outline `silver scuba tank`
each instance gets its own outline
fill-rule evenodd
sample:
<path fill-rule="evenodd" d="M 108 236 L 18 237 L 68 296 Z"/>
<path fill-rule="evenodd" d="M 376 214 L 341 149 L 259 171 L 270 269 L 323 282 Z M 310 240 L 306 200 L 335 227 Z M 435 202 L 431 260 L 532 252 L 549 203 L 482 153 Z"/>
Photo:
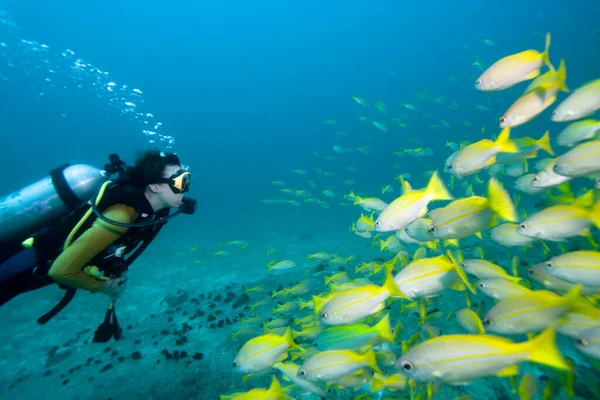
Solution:
<path fill-rule="evenodd" d="M 104 182 L 109 178 L 106 172 L 89 165 L 82 164 L 72 165 L 66 164 L 51 171 L 48 176 L 18 191 L 8 195 L 0 199 L 0 244 L 18 241 L 19 243 L 42 228 L 58 222 L 82 204 L 90 200 L 99 190 Z"/>

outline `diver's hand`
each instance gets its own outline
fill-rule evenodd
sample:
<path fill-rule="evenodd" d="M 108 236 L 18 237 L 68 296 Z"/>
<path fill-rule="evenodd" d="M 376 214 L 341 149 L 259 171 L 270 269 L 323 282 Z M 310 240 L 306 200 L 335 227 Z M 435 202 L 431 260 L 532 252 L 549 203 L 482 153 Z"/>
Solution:
<path fill-rule="evenodd" d="M 197 206 L 197 201 L 193 199 L 188 197 L 184 197 L 182 200 L 182 204 L 180 207 L 181 212 L 185 214 L 194 214 L 195 211 Z"/>
<path fill-rule="evenodd" d="M 123 293 L 125 289 L 127 281 L 127 276 L 122 276 L 122 277 L 111 279 L 104 282 L 104 289 L 100 292 L 110 297 L 113 302 L 117 300 Z"/>

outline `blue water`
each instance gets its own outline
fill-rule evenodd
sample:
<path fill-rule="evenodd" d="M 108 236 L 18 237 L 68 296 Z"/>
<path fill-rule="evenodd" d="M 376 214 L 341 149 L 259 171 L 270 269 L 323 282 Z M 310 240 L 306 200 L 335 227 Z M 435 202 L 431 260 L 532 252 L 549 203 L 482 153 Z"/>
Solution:
<path fill-rule="evenodd" d="M 131 163 L 137 153 L 153 146 L 177 153 L 194 175 L 190 196 L 199 199 L 199 211 L 193 216 L 177 217 L 149 252 L 146 263 L 159 270 L 182 262 L 176 256 L 198 243 L 204 247 L 200 257 L 213 272 L 222 269 L 229 279 L 236 283 L 236 266 L 244 270 L 239 279 L 263 275 L 267 248 L 278 247 L 284 254 L 302 259 L 306 254 L 323 251 L 372 256 L 377 254 L 369 242 L 348 233 L 348 226 L 360 216 L 358 208 L 339 205 L 350 189 L 363 195 L 380 196 L 382 186 L 393 184 L 395 192 L 381 197 L 390 202 L 400 191 L 394 176 L 410 172 L 414 187 L 426 186 L 426 171 L 443 170 L 443 160 L 452 153 L 444 142 L 473 141 L 498 134 L 497 120 L 524 87 L 489 94 L 476 91 L 472 85 L 481 71 L 472 65 L 477 56 L 487 67 L 502 56 L 528 49 L 543 49 L 545 32 L 552 32 L 551 59 L 556 66 L 565 57 L 571 90 L 598 76 L 600 61 L 600 3 L 593 1 L 458 1 L 452 2 L 268 1 L 172 2 L 107 0 L 100 2 L 23 0 L 0 5 L 5 14 L 0 29 L 0 79 L 0 114 L 1 140 L 0 197 L 44 177 L 50 169 L 65 162 L 103 166 L 108 154 L 115 152 Z M 281 194 L 271 181 L 282 179 L 293 189 L 308 189 L 331 206 L 263 204 L 260 199 L 295 198 Z M 244 239 L 252 243 L 247 253 L 221 259 L 211 256 L 219 242 Z M 515 131 L 515 136 L 539 138 L 549 125 L 550 110 Z M 428 147 L 434 151 L 434 157 L 397 157 L 390 154 L 403 148 Z M 153 144 L 143 131 L 161 121 L 161 134 L 175 139 Z M 69 70 L 76 58 L 110 75 Z M 358 153 L 334 154 L 333 145 L 351 148 L 370 146 L 370 156 Z M 389 132 L 382 132 L 356 116 L 388 122 Z M 122 96 L 106 91 L 108 81 L 127 86 Z M 178 287 L 165 288 L 157 281 L 151 283 L 162 297 Z M 390 120 L 400 112 L 408 126 L 402 129 Z M 381 114 L 372 106 L 381 99 L 388 107 L 388 114 Z M 135 112 L 153 114 L 148 125 L 135 118 Z M 352 100 L 352 94 L 368 100 L 369 107 L 363 107 Z M 329 199 L 319 193 L 328 187 L 338 195 Z M 316 174 L 314 168 L 336 173 L 334 177 Z M 137 102 L 135 111 L 127 111 L 126 101 Z M 12 315 L 18 311 L 8 306 L 0 315 Z M 418 98 L 424 93 L 441 101 L 437 102 Z M 32 326 L 41 337 L 48 328 Z M 491 108 L 489 112 L 475 110 L 477 104 Z M 418 110 L 407 110 L 401 103 L 414 104 Z M 313 180 L 319 189 L 308 188 L 306 180 Z M 443 120 L 451 127 L 431 128 Z M 75 53 L 66 60 L 62 53 L 69 49 Z M 306 169 L 307 175 L 293 174 L 294 169 Z M 559 127 L 550 125 L 551 134 L 558 135 Z M 342 182 L 350 179 L 357 183 L 352 187 Z M 132 97 L 134 87 L 144 94 Z M 410 137 L 420 138 L 420 145 L 410 141 Z M 335 154 L 334 161 L 322 159 Z M 311 237 L 307 243 L 297 237 Z"/>

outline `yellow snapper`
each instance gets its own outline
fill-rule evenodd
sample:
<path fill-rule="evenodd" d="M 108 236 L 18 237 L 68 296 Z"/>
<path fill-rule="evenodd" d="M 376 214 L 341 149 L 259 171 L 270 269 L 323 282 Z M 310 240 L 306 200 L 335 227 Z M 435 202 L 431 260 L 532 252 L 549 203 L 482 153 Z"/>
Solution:
<path fill-rule="evenodd" d="M 473 311 L 467 308 L 460 310 L 456 312 L 456 318 L 459 323 L 468 333 L 473 334 L 478 334 L 482 335 L 486 333 L 485 332 L 482 321 L 477 314 Z"/>
<path fill-rule="evenodd" d="M 557 159 L 551 161 L 544 169 L 537 172 L 530 185 L 536 188 L 548 188 L 561 185 L 562 184 L 569 181 L 572 177 L 566 177 L 555 172 L 554 171 L 554 166 Z"/>
<path fill-rule="evenodd" d="M 372 210 L 381 211 L 383 210 L 389 205 L 382 200 L 377 198 L 372 197 L 368 198 L 364 198 L 354 194 L 354 205 L 358 205 L 366 211 L 369 212 L 374 211 Z"/>
<path fill-rule="evenodd" d="M 357 350 L 366 345 L 370 344 L 376 339 L 385 340 L 389 342 L 393 342 L 392 331 L 388 314 L 372 327 L 365 324 L 356 324 L 344 326 L 336 326 L 328 328 L 317 336 L 312 344 L 320 351 L 329 350 L 340 350 L 344 349 L 353 350 Z"/>
<path fill-rule="evenodd" d="M 583 118 L 591 114 L 600 109 L 600 79 L 588 83 L 577 89 L 560 104 L 552 113 L 552 121 L 559 122 L 564 122 L 571 121 Z"/>
<path fill-rule="evenodd" d="M 276 335 L 271 333 L 256 337 L 250 340 L 243 345 L 234 359 L 233 364 L 234 368 L 246 373 L 251 372 L 258 372 L 269 368 L 274 364 L 287 358 L 287 352 L 290 347 L 296 347 L 292 337 L 291 331 L 288 327 L 283 336 Z"/>
<path fill-rule="evenodd" d="M 375 222 L 375 230 L 379 232 L 388 232 L 403 229 L 409 224 L 427 213 L 427 207 L 430 202 L 436 200 L 449 200 L 453 199 L 436 172 L 431 177 L 426 189 L 424 190 L 411 190 L 396 199 L 383 210 Z"/>
<path fill-rule="evenodd" d="M 562 254 L 551 259 L 544 263 L 544 267 L 548 273 L 562 280 L 576 284 L 580 283 L 591 286 L 600 286 L 600 252 L 581 250 Z"/>
<path fill-rule="evenodd" d="M 499 216 L 504 219 L 513 222 L 517 220 L 515 207 L 509 195 L 495 178 L 491 178 L 488 187 L 488 197 L 473 196 L 468 198 L 457 200 L 443 208 L 434 210 L 429 214 L 432 220 L 432 224 L 430 230 L 437 239 L 460 239 L 480 232 L 488 228 L 492 225 L 495 216 Z"/>
<path fill-rule="evenodd" d="M 505 223 L 495 227 L 489 232 L 491 239 L 500 244 L 506 247 L 520 247 L 529 246 L 535 239 L 522 235 L 517 232 L 519 225 L 515 223 Z"/>
<path fill-rule="evenodd" d="M 590 306 L 566 314 L 560 321 L 556 328 L 558 333 L 574 338 L 579 337 L 585 331 L 589 329 L 595 329 L 600 330 L 600 310 Z"/>
<path fill-rule="evenodd" d="M 566 67 L 563 59 L 562 61 L 554 79 L 550 79 L 532 89 L 517 100 L 509 108 L 499 120 L 499 125 L 502 129 L 507 126 L 514 127 L 521 125 L 529 121 L 538 115 L 555 102 L 558 91 L 568 91 L 566 84 Z"/>
<path fill-rule="evenodd" d="M 249 391 L 245 393 L 237 393 L 233 395 L 225 396 L 220 396 L 220 400 L 285 400 L 290 399 L 283 391 L 283 389 L 278 381 L 274 375 L 269 389 L 256 388 Z"/>
<path fill-rule="evenodd" d="M 374 229 L 374 224 L 373 215 L 372 213 L 369 217 L 363 216 L 365 215 L 361 213 L 360 217 L 355 224 L 355 229 L 360 232 L 366 232 L 370 231 Z"/>
<path fill-rule="evenodd" d="M 513 144 L 515 145 L 517 150 L 513 152 L 503 152 L 498 154 L 496 162 L 500 164 L 509 164 L 525 160 L 531 158 L 535 158 L 539 149 L 543 150 L 550 155 L 554 155 L 550 142 L 549 131 L 546 131 L 540 139 L 536 140 L 532 138 L 520 138 L 512 140 Z"/>
<path fill-rule="evenodd" d="M 418 242 L 424 242 L 433 241 L 437 240 L 429 230 L 432 222 L 430 218 L 419 218 L 410 224 L 404 229 L 404 233 L 414 240 Z"/>
<path fill-rule="evenodd" d="M 523 81 L 532 79 L 538 76 L 543 65 L 550 65 L 549 56 L 550 36 L 549 32 L 546 36 L 546 41 L 545 50 L 541 53 L 535 50 L 528 50 L 502 58 L 487 69 L 484 72 L 475 82 L 475 88 L 484 91 L 490 91 L 503 90 Z"/>
<path fill-rule="evenodd" d="M 562 280 L 551 275 L 546 271 L 544 262 L 533 266 L 527 271 L 530 278 L 541 284 L 546 288 L 561 293 L 567 293 L 577 285 L 572 283 Z M 595 296 L 600 295 L 600 286 L 594 286 L 584 285 L 581 289 L 581 294 L 585 296 Z"/>
<path fill-rule="evenodd" d="M 385 376 L 375 373 L 371 380 L 371 392 L 378 392 L 382 390 L 395 391 L 402 391 L 406 389 L 407 385 L 407 379 L 404 375 L 396 373 L 389 376 Z"/>
<path fill-rule="evenodd" d="M 332 350 L 320 352 L 314 355 L 305 362 L 298 371 L 298 377 L 314 382 L 317 381 L 335 381 L 352 374 L 363 368 L 367 367 L 381 374 L 376 362 L 375 355 L 371 348 L 366 353 L 361 355 L 351 350 Z"/>
<path fill-rule="evenodd" d="M 463 384 L 479 378 L 491 376 L 515 376 L 519 372 L 518 363 L 528 361 L 544 365 L 561 370 L 570 370 L 555 343 L 555 330 L 550 328 L 528 342 L 515 343 L 506 338 L 490 335 L 450 335 L 433 338 L 416 346 L 401 356 L 400 360 L 396 364 L 396 368 L 416 381 L 438 381 L 454 384 Z"/>
<path fill-rule="evenodd" d="M 578 350 L 584 354 L 593 358 L 600 361 L 600 329 L 593 328 L 587 330 L 581 334 L 579 336 L 575 341 L 575 345 Z"/>
<path fill-rule="evenodd" d="M 443 289 L 465 290 L 465 287 L 472 289 L 462 268 L 446 256 L 442 255 L 435 258 L 424 258 L 412 262 L 399 272 L 394 278 L 395 283 L 403 294 L 411 299 L 426 297 L 437 296 Z"/>
<path fill-rule="evenodd" d="M 494 142 L 488 139 L 484 139 L 478 142 L 469 145 L 457 152 L 447 165 L 448 170 L 455 176 L 460 178 L 466 176 L 472 175 L 495 163 L 497 158 L 497 154 L 501 152 L 516 152 L 518 149 L 510 139 L 510 128 L 506 126 Z"/>
<path fill-rule="evenodd" d="M 537 187 L 532 185 L 537 176 L 536 174 L 527 174 L 520 177 L 516 180 L 513 187 L 517 190 L 531 195 L 541 193 L 546 189 L 543 187 Z"/>
<path fill-rule="evenodd" d="M 273 368 L 281 371 L 284 376 L 291 382 L 299 387 L 306 392 L 316 394 L 323 397 L 326 396 L 325 391 L 320 387 L 311 382 L 304 379 L 298 377 L 298 373 L 300 366 L 292 362 L 280 362 L 273 365 Z"/>
<path fill-rule="evenodd" d="M 320 311 L 317 309 L 317 305 L 315 302 L 315 309 L 321 321 L 328 325 L 343 325 L 356 322 L 383 309 L 385 300 L 392 296 L 404 297 L 394 282 L 392 275 L 388 272 L 383 286 L 379 286 L 371 284 L 364 285 L 360 287 L 333 293 L 330 299 L 325 303 Z"/>
<path fill-rule="evenodd" d="M 277 270 L 284 270 L 296 267 L 296 263 L 295 262 L 290 260 L 286 260 L 278 261 L 274 260 L 267 264 L 267 269 L 268 271 Z"/>
<path fill-rule="evenodd" d="M 497 300 L 501 300 L 512 296 L 531 293 L 531 290 L 515 282 L 500 278 L 496 278 L 492 279 L 485 279 L 478 282 L 477 286 L 484 294 Z"/>
<path fill-rule="evenodd" d="M 563 296 L 547 291 L 535 291 L 520 295 L 515 295 L 501 300 L 489 310 L 483 321 L 486 331 L 501 334 L 524 334 L 541 331 L 557 321 L 569 311 L 574 309 L 580 300 L 581 286 L 575 286 L 570 292 Z"/>
<path fill-rule="evenodd" d="M 572 147 L 581 142 L 594 138 L 600 129 L 600 121 L 593 119 L 586 119 L 588 120 L 579 121 L 572 123 L 565 128 L 557 137 L 557 143 L 561 146 Z"/>
<path fill-rule="evenodd" d="M 553 168 L 554 172 L 567 177 L 576 177 L 589 175 L 595 173 L 600 172 L 600 140 L 581 143 L 558 158 Z"/>
<path fill-rule="evenodd" d="M 600 201 L 598 201 L 590 212 L 588 210 L 578 205 L 560 205 L 552 206 L 532 215 L 520 224 L 517 230 L 518 233 L 532 238 L 553 241 L 563 241 L 569 238 L 581 235 L 585 236 L 589 235 L 591 225 L 600 226 Z"/>
<path fill-rule="evenodd" d="M 479 259 L 469 259 L 464 261 L 460 264 L 464 271 L 480 279 L 493 279 L 497 278 L 509 280 L 514 282 L 518 282 L 522 279 L 520 278 L 508 275 L 504 268 L 485 260 Z"/>

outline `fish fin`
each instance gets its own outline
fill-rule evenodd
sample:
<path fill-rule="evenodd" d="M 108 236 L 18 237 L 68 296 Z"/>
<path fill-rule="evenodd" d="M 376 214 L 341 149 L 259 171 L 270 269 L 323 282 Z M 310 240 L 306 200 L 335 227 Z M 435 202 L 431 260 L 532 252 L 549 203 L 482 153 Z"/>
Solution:
<path fill-rule="evenodd" d="M 543 150 L 547 153 L 553 156 L 554 156 L 554 152 L 551 146 L 549 135 L 549 130 L 547 130 L 544 134 L 536 143 L 539 147 L 539 148 Z"/>
<path fill-rule="evenodd" d="M 393 343 L 393 334 L 390 323 L 389 314 L 386 314 L 381 321 L 378 322 L 373 328 L 374 332 L 376 332 L 379 337 L 392 343 Z"/>
<path fill-rule="evenodd" d="M 468 279 L 464 271 L 460 265 L 455 263 L 456 264 L 453 264 L 458 276 L 461 280 L 471 292 L 471 293 L 475 294 L 476 293 L 475 289 L 471 284 Z"/>
<path fill-rule="evenodd" d="M 433 175 L 432 175 L 425 191 L 426 194 L 431 195 L 432 200 L 452 200 L 454 197 L 450 194 L 442 181 L 439 176 L 436 170 Z"/>
<path fill-rule="evenodd" d="M 565 305 L 570 307 L 576 305 L 581 299 L 582 284 L 577 284 L 572 288 L 562 297 L 562 301 Z"/>
<path fill-rule="evenodd" d="M 557 84 L 558 90 L 566 92 L 570 92 L 570 91 L 566 84 L 566 76 L 567 78 L 566 69 L 566 64 L 564 59 L 561 59 L 561 60 L 558 71 L 557 72 Z"/>
<path fill-rule="evenodd" d="M 591 207 L 594 203 L 594 191 L 593 189 L 588 191 L 584 194 L 583 195 L 576 198 L 572 205 L 586 208 Z"/>
<path fill-rule="evenodd" d="M 537 69 L 535 70 L 525 77 L 525 80 L 530 80 L 535 78 L 539 76 L 540 72 L 540 69 Z"/>
<path fill-rule="evenodd" d="M 593 207 L 592 210 L 590 218 L 595 226 L 600 229 L 600 200 L 598 200 Z"/>
<path fill-rule="evenodd" d="M 495 142 L 494 145 L 498 147 L 498 152 L 509 153 L 513 153 L 518 152 L 518 148 L 510 139 L 510 127 L 508 126 L 503 129 L 498 137 Z"/>
<path fill-rule="evenodd" d="M 516 364 L 505 368 L 496 373 L 496 376 L 501 377 L 508 377 L 515 376 L 519 374 L 519 366 Z"/>
<path fill-rule="evenodd" d="M 490 180 L 488 188 L 488 199 L 490 204 L 490 208 L 498 215 L 504 219 L 511 222 L 515 222 L 519 219 L 516 210 L 509 193 L 505 190 L 499 181 L 492 177 Z"/>
<path fill-rule="evenodd" d="M 371 380 L 371 391 L 375 393 L 385 388 L 385 381 L 382 376 L 378 374 L 374 374 L 374 375 Z"/>
<path fill-rule="evenodd" d="M 549 50 L 551 42 L 551 34 L 547 32 L 545 40 L 545 48 L 543 53 L 542 54 L 542 62 L 549 67 L 550 70 L 554 71 L 555 69 L 553 65 L 551 64 L 549 54 Z"/>
<path fill-rule="evenodd" d="M 459 243 L 458 239 L 449 239 L 444 241 L 444 247 L 452 246 L 459 247 Z"/>
<path fill-rule="evenodd" d="M 387 270 L 386 273 L 386 278 L 383 287 L 389 292 L 390 296 L 397 297 L 410 300 L 398 287 L 394 281 L 393 277 L 391 273 L 391 270 Z"/>
<path fill-rule="evenodd" d="M 475 232 L 475 236 L 479 238 L 481 240 L 483 240 L 482 234 L 481 232 L 477 232 L 476 234 Z"/>
<path fill-rule="evenodd" d="M 519 344 L 518 346 L 523 346 L 528 354 L 528 360 L 532 362 L 558 369 L 568 371 L 570 368 L 557 347 L 556 342 L 556 334 L 554 324 L 541 333 L 535 338 L 524 343 Z"/>
<path fill-rule="evenodd" d="M 378 367 L 375 354 L 372 348 L 371 348 L 365 353 L 364 354 L 365 360 L 368 366 L 374 371 L 378 373 L 383 375 L 383 373 Z"/>

